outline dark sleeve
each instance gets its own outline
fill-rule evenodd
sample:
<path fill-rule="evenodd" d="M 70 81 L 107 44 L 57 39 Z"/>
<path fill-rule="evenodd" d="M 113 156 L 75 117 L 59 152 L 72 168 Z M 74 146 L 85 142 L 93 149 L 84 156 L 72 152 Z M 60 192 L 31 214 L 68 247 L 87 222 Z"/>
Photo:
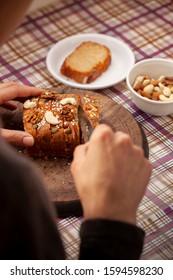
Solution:
<path fill-rule="evenodd" d="M 57 227 L 55 213 L 53 207 L 48 198 L 46 191 L 40 178 L 35 170 L 33 165 L 27 160 L 21 156 L 7 145 L 0 139 L 0 189 L 1 193 L 0 198 L 0 259 L 57 259 L 64 259 L 65 255 L 61 239 Z"/>
<path fill-rule="evenodd" d="M 94 220 L 87 220 L 82 223 L 80 233 L 81 240 L 80 249 L 80 253 L 79 258 L 87 260 L 91 259 L 95 260 L 121 260 L 125 259 L 126 260 L 130 260 L 139 259 L 142 251 L 144 238 L 144 231 L 136 226 L 131 224 L 123 223 L 125 222 L 114 221 L 108 220 L 96 219 Z"/>

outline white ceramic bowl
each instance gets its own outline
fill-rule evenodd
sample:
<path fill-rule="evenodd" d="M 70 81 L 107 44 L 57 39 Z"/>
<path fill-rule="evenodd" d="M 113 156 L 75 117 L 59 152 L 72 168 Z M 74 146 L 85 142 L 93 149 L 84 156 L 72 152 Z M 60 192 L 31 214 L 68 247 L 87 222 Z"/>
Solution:
<path fill-rule="evenodd" d="M 139 108 L 143 111 L 149 114 L 157 116 L 161 116 L 168 115 L 173 113 L 173 101 L 156 101 L 145 98 L 140 95 L 133 89 L 133 85 L 135 80 L 137 76 L 142 75 L 146 75 L 151 77 L 152 78 L 157 79 L 161 76 L 173 76 L 173 60 L 157 58 L 153 58 L 149 59 L 146 59 L 139 62 L 134 65 L 129 72 L 126 78 L 126 82 L 131 94 L 132 100 L 136 105 Z"/>

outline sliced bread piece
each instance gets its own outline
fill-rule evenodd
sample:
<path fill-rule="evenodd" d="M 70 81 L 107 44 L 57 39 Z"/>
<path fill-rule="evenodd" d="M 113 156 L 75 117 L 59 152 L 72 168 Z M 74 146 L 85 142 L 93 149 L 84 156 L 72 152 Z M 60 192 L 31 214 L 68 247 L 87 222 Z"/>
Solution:
<path fill-rule="evenodd" d="M 106 71 L 111 61 L 111 53 L 108 47 L 105 46 L 99 43 L 89 41 L 81 43 L 67 58 L 66 58 L 61 67 L 61 73 L 66 76 L 76 81 L 76 82 L 84 84 L 89 83 L 93 81 L 98 77 L 105 71 Z"/>

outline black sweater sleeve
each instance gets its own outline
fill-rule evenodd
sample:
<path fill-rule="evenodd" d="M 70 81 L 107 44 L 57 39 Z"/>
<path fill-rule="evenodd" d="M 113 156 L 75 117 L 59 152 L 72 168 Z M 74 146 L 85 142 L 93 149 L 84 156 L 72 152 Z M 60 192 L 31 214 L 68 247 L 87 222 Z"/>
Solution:
<path fill-rule="evenodd" d="M 144 238 L 144 231 L 136 226 L 134 225 L 118 221 L 105 220 L 99 219 L 89 220 L 84 221 L 81 227 L 80 234 L 81 239 L 79 259 L 92 260 L 130 260 L 139 259 L 142 251 Z"/>
<path fill-rule="evenodd" d="M 13 149 L 6 144 L 0 138 L 0 189 L 1 193 L 0 200 L 0 219 L 1 223 L 0 232 L 0 259 L 48 259 L 65 259 L 65 254 L 60 235 L 57 229 L 55 212 L 49 200 L 43 184 L 34 168 L 37 167 L 25 158 L 21 156 Z"/>

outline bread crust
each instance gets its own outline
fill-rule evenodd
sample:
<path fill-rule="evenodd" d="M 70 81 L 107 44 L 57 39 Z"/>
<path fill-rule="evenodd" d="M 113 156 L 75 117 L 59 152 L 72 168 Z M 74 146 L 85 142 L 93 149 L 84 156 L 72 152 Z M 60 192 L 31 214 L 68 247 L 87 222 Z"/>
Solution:
<path fill-rule="evenodd" d="M 79 83 L 85 84 L 86 83 L 90 83 L 102 75 L 102 73 L 106 71 L 109 66 L 111 62 L 111 53 L 108 47 L 107 47 L 99 43 L 87 41 L 89 42 L 84 42 L 79 45 L 64 61 L 62 65 L 60 70 L 62 74 L 74 80 Z M 80 69 L 81 68 L 77 66 L 78 65 L 81 59 L 81 64 L 85 64 L 85 59 L 87 62 L 88 56 L 90 56 L 91 65 L 90 65 L 89 69 L 84 71 Z M 74 62 L 76 58 L 76 67 L 75 65 L 74 67 Z M 71 62 L 71 61 L 73 58 L 73 66 Z M 98 57 L 102 54 L 103 53 L 102 57 Z M 92 58 L 91 60 L 91 56 L 92 54 Z"/>

